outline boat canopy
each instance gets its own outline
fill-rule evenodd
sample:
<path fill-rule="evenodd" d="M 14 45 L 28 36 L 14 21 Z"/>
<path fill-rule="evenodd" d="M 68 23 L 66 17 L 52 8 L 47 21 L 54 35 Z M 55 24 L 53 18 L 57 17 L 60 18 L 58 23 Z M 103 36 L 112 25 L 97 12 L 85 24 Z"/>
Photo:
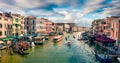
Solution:
<path fill-rule="evenodd" d="M 2 41 L 13 40 L 15 38 L 12 36 L 7 36 L 9 37 L 0 38 Z"/>
<path fill-rule="evenodd" d="M 115 43 L 116 41 L 116 40 L 105 37 L 101 37 L 99 38 L 95 38 L 96 41 L 103 43 Z"/>
<path fill-rule="evenodd" d="M 54 39 L 57 39 L 63 37 L 61 36 L 58 36 L 54 37 Z"/>

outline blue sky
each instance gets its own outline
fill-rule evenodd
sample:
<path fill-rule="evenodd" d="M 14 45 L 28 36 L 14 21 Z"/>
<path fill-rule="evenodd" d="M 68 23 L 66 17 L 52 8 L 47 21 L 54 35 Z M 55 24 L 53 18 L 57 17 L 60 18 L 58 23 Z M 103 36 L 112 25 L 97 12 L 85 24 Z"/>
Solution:
<path fill-rule="evenodd" d="M 0 10 L 1 12 L 5 11 L 14 13 L 18 13 L 23 15 L 26 16 L 30 15 L 42 18 L 46 18 L 54 22 L 73 22 L 80 26 L 90 26 L 92 21 L 96 19 L 100 19 L 104 18 L 108 16 L 119 16 L 120 14 L 120 0 L 0 0 Z"/>

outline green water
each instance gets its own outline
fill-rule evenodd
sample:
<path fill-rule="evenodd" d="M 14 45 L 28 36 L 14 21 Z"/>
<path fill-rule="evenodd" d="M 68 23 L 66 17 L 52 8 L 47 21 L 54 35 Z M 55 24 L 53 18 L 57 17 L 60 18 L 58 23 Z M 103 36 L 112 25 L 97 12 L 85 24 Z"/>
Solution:
<path fill-rule="evenodd" d="M 86 45 L 84 42 L 77 41 L 77 39 L 73 39 L 72 36 L 71 36 L 68 41 L 72 41 L 71 42 L 72 45 L 71 46 L 67 46 L 66 42 L 67 44 L 67 41 L 65 40 L 64 40 L 56 44 L 55 44 L 50 40 L 47 42 L 42 46 L 43 45 L 37 46 L 33 47 L 35 48 L 31 48 L 28 50 L 29 54 L 30 55 L 22 56 L 21 56 L 17 54 L 9 55 L 7 51 L 5 50 L 1 51 L 2 56 L 0 62 L 1 63 L 98 63 L 100 62 L 96 60 L 92 52 L 93 48 L 92 45 L 90 48 L 87 43 Z"/>

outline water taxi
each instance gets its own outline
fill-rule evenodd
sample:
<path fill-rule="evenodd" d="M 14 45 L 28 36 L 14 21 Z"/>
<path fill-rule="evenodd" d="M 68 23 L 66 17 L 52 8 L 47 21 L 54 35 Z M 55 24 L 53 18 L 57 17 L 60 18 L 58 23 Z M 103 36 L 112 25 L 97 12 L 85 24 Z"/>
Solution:
<path fill-rule="evenodd" d="M 54 43 L 61 41 L 62 40 L 62 36 L 56 36 L 53 38 L 53 42 L 56 42 Z"/>
<path fill-rule="evenodd" d="M 45 38 L 41 37 L 35 37 L 34 40 L 35 41 L 34 44 L 37 45 L 42 45 L 44 41 L 42 40 Z"/>

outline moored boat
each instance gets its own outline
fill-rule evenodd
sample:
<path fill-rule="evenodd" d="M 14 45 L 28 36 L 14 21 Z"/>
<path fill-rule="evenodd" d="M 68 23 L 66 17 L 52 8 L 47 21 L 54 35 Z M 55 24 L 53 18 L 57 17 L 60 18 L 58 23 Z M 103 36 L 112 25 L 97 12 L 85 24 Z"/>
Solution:
<path fill-rule="evenodd" d="M 62 40 L 62 36 L 55 36 L 53 39 L 54 44 L 55 43 L 58 42 Z"/>
<path fill-rule="evenodd" d="M 43 37 L 35 37 L 34 40 L 35 40 L 34 44 L 37 45 L 43 45 Z"/>

